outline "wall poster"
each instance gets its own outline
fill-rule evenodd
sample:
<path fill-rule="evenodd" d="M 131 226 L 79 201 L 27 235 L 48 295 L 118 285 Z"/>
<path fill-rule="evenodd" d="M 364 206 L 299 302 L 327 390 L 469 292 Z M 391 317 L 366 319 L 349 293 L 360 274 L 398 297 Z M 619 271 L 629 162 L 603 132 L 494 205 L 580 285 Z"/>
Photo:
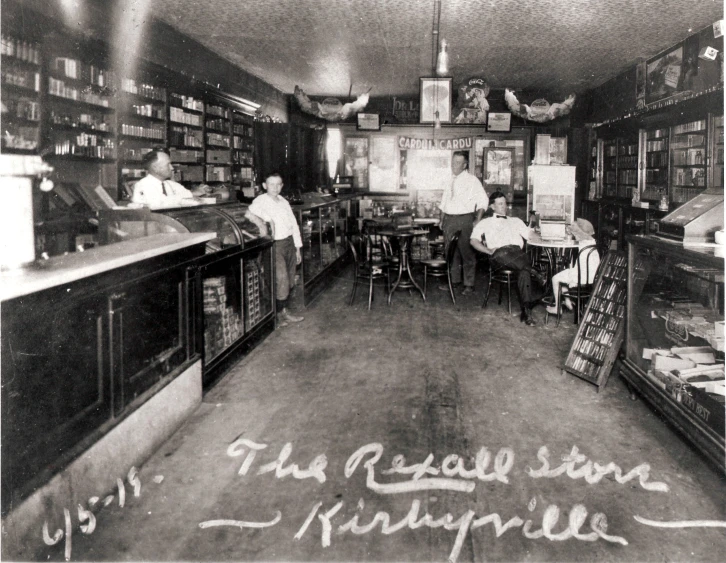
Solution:
<path fill-rule="evenodd" d="M 396 143 L 395 137 L 373 136 L 370 139 L 370 154 L 369 177 L 371 191 L 397 191 L 399 187 L 398 184 L 398 175 Z"/>
<path fill-rule="evenodd" d="M 452 175 L 451 170 L 452 150 L 432 149 L 434 150 L 407 150 L 407 156 L 405 164 L 407 188 L 413 190 L 441 190 L 451 183 Z"/>
<path fill-rule="evenodd" d="M 681 89 L 682 79 L 683 51 L 683 45 L 679 46 L 647 62 L 646 101 L 647 104 L 672 96 Z"/>
<path fill-rule="evenodd" d="M 368 137 L 348 137 L 345 141 L 345 158 L 344 162 L 345 170 L 345 176 L 353 176 L 353 187 L 357 189 L 368 189 L 369 185 L 368 180 Z"/>

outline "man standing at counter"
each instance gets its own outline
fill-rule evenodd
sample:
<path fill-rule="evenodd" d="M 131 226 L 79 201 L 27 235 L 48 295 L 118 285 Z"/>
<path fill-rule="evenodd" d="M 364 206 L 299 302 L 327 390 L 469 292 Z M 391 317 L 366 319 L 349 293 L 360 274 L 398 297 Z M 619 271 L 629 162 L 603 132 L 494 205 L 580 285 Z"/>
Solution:
<path fill-rule="evenodd" d="M 440 207 L 442 216 L 440 225 L 447 244 L 457 231 L 461 231 L 457 248 L 451 267 L 451 280 L 453 285 L 458 286 L 462 280 L 461 268 L 463 271 L 463 295 L 474 292 L 476 261 L 476 255 L 469 242 L 473 227 L 476 222 L 480 221 L 488 206 L 489 200 L 482 184 L 477 177 L 468 172 L 468 153 L 464 151 L 458 151 L 453 153 L 452 164 L 452 170 L 453 176 L 452 183 L 444 189 Z M 448 285 L 442 285 L 439 289 L 449 291 Z"/>
<path fill-rule="evenodd" d="M 143 162 L 148 174 L 134 185 L 131 202 L 147 205 L 152 209 L 197 205 L 201 203 L 190 191 L 171 179 L 173 168 L 169 155 L 162 149 L 155 149 L 145 155 Z"/>
<path fill-rule="evenodd" d="M 276 172 L 267 175 L 263 185 L 266 193 L 255 198 L 246 213 L 246 217 L 259 227 L 261 236 L 267 235 L 267 221 L 272 225 L 272 236 L 274 240 L 276 305 L 278 313 L 277 320 L 277 327 L 286 326 L 291 322 L 295 323 L 303 321 L 303 317 L 293 315 L 287 310 L 289 294 L 295 283 L 296 266 L 302 262 L 301 252 L 302 240 L 298 224 L 289 204 L 284 198 L 280 197 L 283 185 L 282 177 Z"/>

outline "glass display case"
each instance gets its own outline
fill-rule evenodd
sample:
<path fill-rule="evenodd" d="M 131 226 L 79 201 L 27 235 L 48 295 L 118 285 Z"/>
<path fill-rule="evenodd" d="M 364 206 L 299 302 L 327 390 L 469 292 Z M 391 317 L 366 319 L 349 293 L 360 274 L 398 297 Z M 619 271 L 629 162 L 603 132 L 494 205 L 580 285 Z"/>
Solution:
<path fill-rule="evenodd" d="M 297 218 L 303 241 L 302 283 L 304 304 L 308 305 L 332 280 L 335 273 L 345 266 L 348 255 L 346 236 L 350 227 L 350 222 L 353 218 L 352 207 L 357 196 L 346 196 L 338 198 L 320 197 L 320 201 L 313 201 L 292 207 Z"/>
<path fill-rule="evenodd" d="M 681 243 L 665 241 L 654 236 L 629 236 L 629 269 L 626 342 L 621 374 L 632 388 L 636 390 L 708 457 L 725 470 L 724 421 L 724 264 L 722 249 L 704 246 L 685 246 Z"/>
<path fill-rule="evenodd" d="M 258 227 L 246 218 L 247 205 L 231 203 L 221 205 L 177 208 L 152 211 L 145 209 L 124 209 L 106 210 L 99 214 L 99 233 L 103 244 L 165 232 L 214 232 L 217 236 L 206 243 L 205 256 L 195 264 L 194 282 L 201 285 L 201 302 L 194 304 L 203 318 L 201 332 L 194 337 L 203 359 L 203 378 L 205 386 L 214 382 L 228 362 L 237 357 L 236 352 L 248 350 L 274 329 L 274 266 L 271 237 L 260 237 Z"/>

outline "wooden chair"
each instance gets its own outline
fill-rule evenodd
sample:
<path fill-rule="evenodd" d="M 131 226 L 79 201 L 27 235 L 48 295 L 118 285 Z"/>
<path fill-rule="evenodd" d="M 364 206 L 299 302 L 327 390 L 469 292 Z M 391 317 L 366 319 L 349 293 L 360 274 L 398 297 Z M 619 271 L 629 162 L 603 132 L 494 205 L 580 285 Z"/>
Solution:
<path fill-rule="evenodd" d="M 373 299 L 374 292 L 373 288 L 375 280 L 384 279 L 387 293 L 390 287 L 390 265 L 387 261 L 376 258 L 372 251 L 373 242 L 369 236 L 365 236 L 353 235 L 348 241 L 354 260 L 354 283 L 353 288 L 349 302 L 349 306 L 353 304 L 359 281 L 364 279 L 368 284 L 369 288 L 368 297 L 368 310 L 370 310 Z"/>
<path fill-rule="evenodd" d="M 446 276 L 452 301 L 456 304 L 455 297 L 451 280 L 451 267 L 458 243 L 461 231 L 457 231 L 451 239 L 445 251 L 445 259 L 434 258 L 426 260 L 422 260 L 418 262 L 424 266 L 424 286 L 423 290 L 424 296 L 426 296 L 427 284 L 427 279 L 429 275 L 437 278 Z"/>
<path fill-rule="evenodd" d="M 594 285 L 593 283 L 580 284 L 578 280 L 594 280 L 598 271 L 592 272 L 590 266 L 592 252 L 598 253 L 598 249 L 596 245 L 586 247 L 580 252 L 576 260 L 577 274 L 578 283 L 574 286 L 570 286 L 568 296 L 573 303 L 574 317 L 574 323 L 579 325 L 579 320 L 585 308 L 587 301 L 591 295 Z M 562 313 L 563 301 L 563 284 L 559 284 L 557 301 L 559 305 L 556 315 L 556 326 L 559 326 Z M 549 313 L 546 313 L 545 320 L 545 324 L 547 324 Z M 605 261 L 601 260 L 600 265 Z"/>
<path fill-rule="evenodd" d="M 514 286 L 515 292 L 521 304 L 521 298 L 517 284 L 517 273 L 515 270 L 503 267 L 498 269 L 494 266 L 491 259 L 489 259 L 489 273 L 487 287 L 482 307 L 486 309 L 491 289 L 492 282 L 497 282 L 499 285 L 499 293 L 498 304 L 501 304 L 502 300 L 503 288 L 505 284 L 507 288 L 508 310 L 511 317 L 512 311 L 512 286 Z"/>

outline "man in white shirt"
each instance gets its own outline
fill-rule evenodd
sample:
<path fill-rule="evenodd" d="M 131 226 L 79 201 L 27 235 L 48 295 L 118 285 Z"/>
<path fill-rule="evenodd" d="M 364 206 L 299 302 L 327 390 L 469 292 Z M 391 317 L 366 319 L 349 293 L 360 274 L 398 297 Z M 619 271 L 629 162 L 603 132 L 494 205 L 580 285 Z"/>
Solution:
<path fill-rule="evenodd" d="M 169 155 L 162 149 L 154 149 L 144 157 L 143 163 L 148 174 L 134 185 L 131 201 L 147 205 L 152 209 L 186 206 L 191 205 L 199 205 L 200 201 L 188 190 L 178 183 L 170 179 L 174 170 Z"/>
<path fill-rule="evenodd" d="M 300 316 L 294 316 L 287 309 L 290 292 L 294 285 L 297 265 L 301 263 L 302 259 L 301 253 L 302 243 L 301 235 L 297 221 L 288 202 L 279 195 L 284 185 L 281 176 L 277 173 L 272 173 L 268 174 L 263 184 L 266 193 L 255 198 L 246 213 L 246 217 L 259 227 L 261 236 L 267 235 L 267 223 L 271 223 L 274 242 L 273 248 L 275 259 L 275 284 L 278 327 L 286 326 L 291 322 L 300 322 L 305 319 Z"/>
<path fill-rule="evenodd" d="M 481 219 L 488 206 L 489 199 L 479 179 L 468 172 L 468 153 L 464 151 L 458 151 L 453 153 L 452 164 L 453 179 L 451 185 L 444 189 L 441 202 L 439 206 L 442 213 L 440 225 L 447 244 L 457 231 L 461 231 L 458 246 L 451 267 L 451 280 L 453 285 L 459 285 L 462 280 L 462 268 L 464 288 L 461 295 L 473 293 L 475 283 L 476 255 L 468 242 L 474 225 Z M 449 292 L 449 285 L 443 285 L 439 288 Z"/>
<path fill-rule="evenodd" d="M 516 217 L 507 217 L 507 203 L 505 194 L 500 191 L 496 191 L 491 194 L 491 206 L 493 215 L 482 220 L 474 228 L 471 234 L 470 241 L 471 246 L 481 252 L 489 255 L 495 268 L 508 268 L 516 271 L 518 275 L 517 281 L 522 312 L 519 320 L 530 326 L 537 324 L 531 313 L 532 302 L 531 279 L 533 275 L 542 286 L 546 283 L 543 275 L 532 268 L 529 257 L 523 250 L 524 241 L 528 239 L 532 230 L 520 219 Z"/>

